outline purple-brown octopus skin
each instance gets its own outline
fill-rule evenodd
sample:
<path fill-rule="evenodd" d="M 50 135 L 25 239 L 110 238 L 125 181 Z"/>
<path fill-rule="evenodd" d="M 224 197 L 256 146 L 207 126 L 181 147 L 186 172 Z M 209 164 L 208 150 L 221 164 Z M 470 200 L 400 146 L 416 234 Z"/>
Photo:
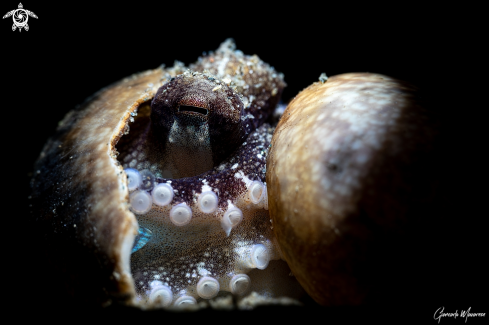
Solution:
<path fill-rule="evenodd" d="M 65 282 L 71 294 L 81 301 L 104 305 L 116 302 L 144 307 L 190 304 L 229 292 L 240 297 L 254 290 L 269 297 L 302 295 L 303 291 L 289 272 L 285 261 L 274 262 L 282 257 L 271 228 L 265 179 L 267 151 L 274 129 L 268 122 L 285 85 L 283 76 L 254 56 L 247 56 L 235 50 L 232 41 L 225 41 L 217 51 L 202 57 L 188 69 L 178 62 L 171 68 L 161 68 L 134 75 L 100 91 L 80 107 L 69 113 L 60 123 L 56 134 L 45 146 L 35 166 L 32 200 L 38 211 L 36 216 L 41 232 L 45 233 L 47 257 L 65 276 Z"/>

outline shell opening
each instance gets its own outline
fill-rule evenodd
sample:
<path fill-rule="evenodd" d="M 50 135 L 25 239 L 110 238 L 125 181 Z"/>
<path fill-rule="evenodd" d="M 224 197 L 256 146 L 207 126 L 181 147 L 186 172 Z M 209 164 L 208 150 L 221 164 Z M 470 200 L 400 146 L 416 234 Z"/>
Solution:
<path fill-rule="evenodd" d="M 193 106 L 181 105 L 178 107 L 178 111 L 181 112 L 191 112 L 198 113 L 204 115 L 208 115 L 208 110 L 204 108 Z"/>
<path fill-rule="evenodd" d="M 134 213 L 139 214 L 145 214 L 151 210 L 152 204 L 152 197 L 145 191 L 141 190 L 137 190 L 130 195 L 130 203 L 131 209 Z"/>
<path fill-rule="evenodd" d="M 206 299 L 210 299 L 214 297 L 218 294 L 220 287 L 219 282 L 215 279 L 214 278 L 205 276 L 201 278 L 197 284 L 197 292 L 200 297 Z"/>
<path fill-rule="evenodd" d="M 186 205 L 186 203 L 181 203 L 176 205 L 171 209 L 170 214 L 170 221 L 177 226 L 183 226 L 187 224 L 191 221 L 192 216 L 192 212 L 191 208 Z"/>
<path fill-rule="evenodd" d="M 211 213 L 215 211 L 216 211 L 218 203 L 218 198 L 216 194 L 214 192 L 210 191 L 206 191 L 206 192 L 201 193 L 198 199 L 198 206 L 200 210 L 204 213 Z"/>
<path fill-rule="evenodd" d="M 167 183 L 160 183 L 155 186 L 152 192 L 153 201 L 156 205 L 163 206 L 170 204 L 173 199 L 174 194 L 173 189 L 171 185 Z"/>

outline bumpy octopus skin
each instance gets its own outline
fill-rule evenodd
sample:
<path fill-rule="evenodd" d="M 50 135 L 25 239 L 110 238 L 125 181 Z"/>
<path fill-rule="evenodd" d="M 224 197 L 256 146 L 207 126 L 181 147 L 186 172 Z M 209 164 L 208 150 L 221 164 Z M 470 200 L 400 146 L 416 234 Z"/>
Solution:
<path fill-rule="evenodd" d="M 203 57 L 188 69 L 178 62 L 170 69 L 161 68 L 132 76 L 95 94 L 86 104 L 69 113 L 60 124 L 56 134 L 45 146 L 35 167 L 36 171 L 32 181 L 34 206 L 39 207 L 38 221 L 46 237 L 50 257 L 61 270 L 71 272 L 67 281 L 72 293 L 84 299 L 106 303 L 112 301 L 165 306 L 182 298 L 187 302 L 200 297 L 209 298 L 224 290 L 239 294 L 249 291 L 250 277 L 252 290 L 281 293 L 284 287 L 262 279 L 286 272 L 286 264 L 267 267 L 269 260 L 280 259 L 280 252 L 274 238 L 267 207 L 267 197 L 265 181 L 267 149 L 274 129 L 266 122 L 278 102 L 284 85 L 283 77 L 256 56 L 245 56 L 228 40 L 215 52 Z M 171 185 L 173 200 L 163 207 L 153 204 L 150 210 L 143 213 L 132 206 L 126 172 L 127 168 L 151 172 L 153 184 L 144 191 L 140 188 L 134 192 L 151 194 L 151 189 L 158 184 Z M 191 210 L 191 219 L 184 225 L 175 225 L 169 217 L 172 207 L 183 207 L 184 214 Z M 199 198 L 204 191 L 214 205 L 212 213 L 199 206 Z M 204 289 L 203 295 L 196 290 L 202 278 Z M 168 99 L 175 100 L 172 107 L 162 107 Z M 231 209 L 231 223 L 222 220 Z M 62 258 L 67 250 L 73 254 Z M 256 267 L 266 270 L 253 272 Z M 174 124 L 166 120 L 173 118 Z"/>

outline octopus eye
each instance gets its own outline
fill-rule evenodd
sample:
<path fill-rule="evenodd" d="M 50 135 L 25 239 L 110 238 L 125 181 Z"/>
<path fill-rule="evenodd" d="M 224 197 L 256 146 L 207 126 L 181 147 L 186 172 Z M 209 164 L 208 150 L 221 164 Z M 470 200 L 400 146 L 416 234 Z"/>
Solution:
<path fill-rule="evenodd" d="M 191 112 L 198 113 L 204 115 L 208 115 L 208 110 L 204 108 L 194 106 L 180 105 L 178 109 L 179 112 Z"/>

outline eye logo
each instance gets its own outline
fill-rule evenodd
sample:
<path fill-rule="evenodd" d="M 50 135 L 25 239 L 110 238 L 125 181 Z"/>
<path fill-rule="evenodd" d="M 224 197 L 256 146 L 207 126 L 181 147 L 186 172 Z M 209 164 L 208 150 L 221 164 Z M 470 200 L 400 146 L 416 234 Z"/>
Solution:
<path fill-rule="evenodd" d="M 18 28 L 20 33 L 23 27 L 27 32 L 29 29 L 29 27 L 27 23 L 28 19 L 28 16 L 30 16 L 37 19 L 38 17 L 32 12 L 28 10 L 23 9 L 23 5 L 19 2 L 18 8 L 9 12 L 3 16 L 3 19 L 12 16 L 14 24 L 12 26 L 12 30 L 14 31 Z"/>

